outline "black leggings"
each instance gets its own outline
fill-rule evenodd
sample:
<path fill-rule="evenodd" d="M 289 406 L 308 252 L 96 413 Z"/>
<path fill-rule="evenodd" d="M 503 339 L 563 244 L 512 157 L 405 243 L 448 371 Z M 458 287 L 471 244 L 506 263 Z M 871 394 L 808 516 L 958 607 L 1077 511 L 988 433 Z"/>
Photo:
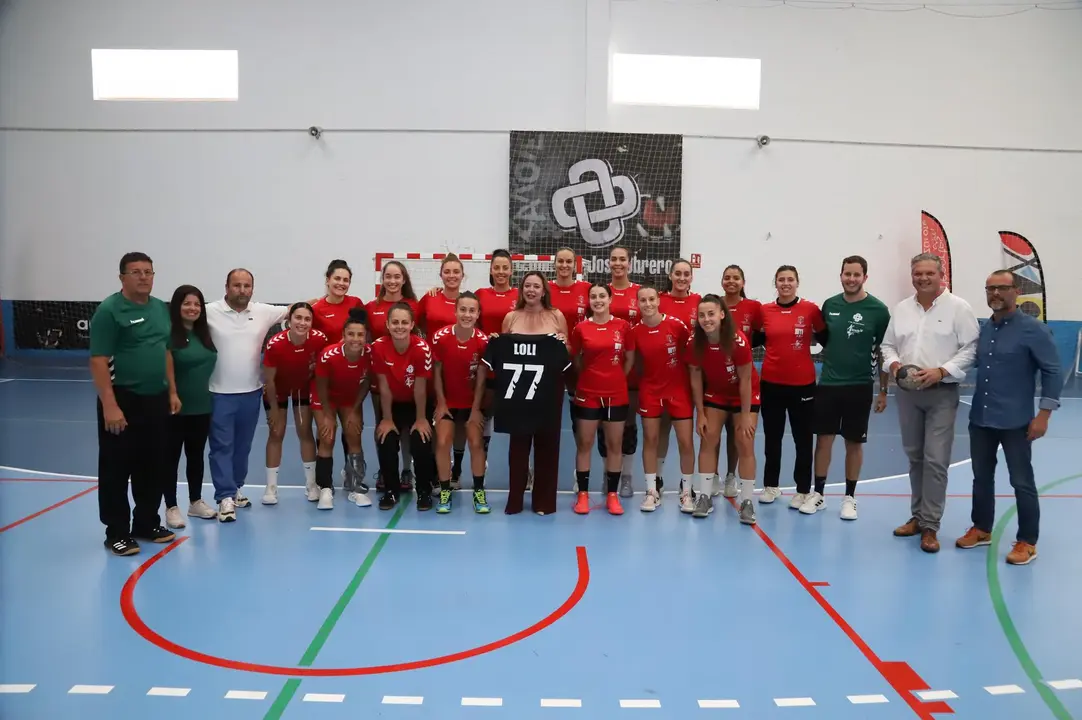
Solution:
<path fill-rule="evenodd" d="M 184 454 L 186 462 L 186 475 L 189 493 L 189 502 L 193 503 L 201 499 L 201 489 L 204 479 L 204 454 L 208 438 L 211 418 L 210 413 L 197 415 L 175 415 L 170 417 L 168 457 L 170 464 L 167 471 L 164 490 L 166 508 L 177 506 L 177 488 L 180 457 Z"/>
<path fill-rule="evenodd" d="M 400 470 L 399 463 L 401 433 L 408 432 L 416 420 L 416 406 L 413 402 L 392 403 L 392 419 L 396 429 L 386 435 L 382 441 L 377 443 L 377 453 L 382 481 L 388 490 L 398 487 L 400 482 Z M 431 436 L 428 440 L 423 440 L 417 432 L 410 432 L 410 449 L 415 480 L 415 489 L 418 495 L 431 492 L 436 475 L 435 455 Z M 433 414 L 430 408 L 428 415 Z"/>
<path fill-rule="evenodd" d="M 815 384 L 796 386 L 761 381 L 761 414 L 765 438 L 764 487 L 779 487 L 783 438 L 787 414 L 796 451 L 793 475 L 798 494 L 811 492 L 813 461 L 813 433 Z"/>

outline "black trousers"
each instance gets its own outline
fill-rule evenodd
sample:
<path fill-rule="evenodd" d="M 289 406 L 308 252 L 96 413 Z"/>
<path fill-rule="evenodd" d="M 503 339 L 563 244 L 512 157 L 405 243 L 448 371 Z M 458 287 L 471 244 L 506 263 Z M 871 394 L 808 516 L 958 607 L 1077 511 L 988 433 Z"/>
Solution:
<path fill-rule="evenodd" d="M 136 394 L 118 386 L 114 392 L 118 404 L 126 419 L 127 427 L 118 434 L 107 432 L 104 425 L 103 407 L 99 399 L 97 406 L 98 442 L 99 518 L 106 527 L 106 539 L 113 540 L 126 538 L 140 531 L 148 532 L 161 526 L 161 520 L 158 512 L 163 496 L 163 489 L 168 473 L 166 463 L 168 447 L 170 413 L 168 392 L 150 396 Z M 133 514 L 128 501 L 128 480 L 135 503 Z"/>
<path fill-rule="evenodd" d="M 798 493 L 809 493 L 812 486 L 814 449 L 813 436 L 815 384 L 796 386 L 761 381 L 761 416 L 763 424 L 765 445 L 764 487 L 779 487 L 782 447 L 787 415 L 792 434 L 796 453 L 793 476 Z"/>
<path fill-rule="evenodd" d="M 183 453 L 186 463 L 186 476 L 188 487 L 189 502 L 193 503 L 201 499 L 201 489 L 204 479 L 204 455 L 210 428 L 211 414 L 195 415 L 174 415 L 169 420 L 168 456 L 169 464 L 163 490 L 166 507 L 177 507 L 177 485 L 180 459 Z"/>
<path fill-rule="evenodd" d="M 387 434 L 381 442 L 377 443 L 377 453 L 382 481 L 387 489 L 398 489 L 400 480 L 400 438 L 402 433 L 410 432 L 410 453 L 412 460 L 416 494 L 431 493 L 436 474 L 436 464 L 432 438 L 424 441 L 418 433 L 409 431 L 416 420 L 416 407 L 413 402 L 399 403 L 392 403 L 392 417 L 396 430 Z"/>

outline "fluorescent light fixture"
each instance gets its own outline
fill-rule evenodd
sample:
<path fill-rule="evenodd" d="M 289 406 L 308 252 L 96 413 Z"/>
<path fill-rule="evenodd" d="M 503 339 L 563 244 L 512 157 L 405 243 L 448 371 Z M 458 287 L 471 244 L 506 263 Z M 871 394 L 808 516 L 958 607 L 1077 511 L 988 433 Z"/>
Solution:
<path fill-rule="evenodd" d="M 234 50 L 92 49 L 93 96 L 95 100 L 132 101 L 236 101 L 239 96 L 239 52 Z"/>
<path fill-rule="evenodd" d="M 759 59 L 689 56 L 625 54 L 615 53 L 612 60 L 611 92 L 612 102 L 620 104 L 758 110 L 760 97 L 761 63 Z"/>

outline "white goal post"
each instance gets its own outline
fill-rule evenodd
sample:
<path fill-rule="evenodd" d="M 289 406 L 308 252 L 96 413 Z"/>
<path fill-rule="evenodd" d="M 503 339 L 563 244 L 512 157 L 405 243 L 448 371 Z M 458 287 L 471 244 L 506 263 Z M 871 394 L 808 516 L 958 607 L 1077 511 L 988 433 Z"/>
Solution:
<path fill-rule="evenodd" d="M 448 253 L 375 253 L 375 274 L 374 279 L 375 295 L 378 295 L 384 265 L 391 260 L 402 262 L 408 269 L 414 290 L 420 296 L 432 287 L 442 286 L 439 274 L 441 263 Z M 488 279 L 491 254 L 458 254 L 465 272 L 462 289 L 475 290 L 489 285 Z M 530 255 L 512 254 L 512 285 L 516 284 L 526 272 L 534 270 L 540 271 L 549 279 L 555 279 L 555 255 Z M 582 259 L 577 257 L 576 278 L 582 279 Z"/>

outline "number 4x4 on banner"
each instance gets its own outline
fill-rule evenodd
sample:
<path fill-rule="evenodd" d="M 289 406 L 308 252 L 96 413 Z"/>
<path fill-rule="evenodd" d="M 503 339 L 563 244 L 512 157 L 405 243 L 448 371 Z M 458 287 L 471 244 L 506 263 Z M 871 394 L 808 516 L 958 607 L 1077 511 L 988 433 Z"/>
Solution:
<path fill-rule="evenodd" d="M 627 247 L 631 262 L 631 279 L 636 282 L 649 281 L 667 289 L 670 266 L 681 252 L 682 135 L 622 134 L 599 132 L 544 132 L 514 131 L 510 137 L 509 248 L 512 253 L 553 254 L 561 247 L 571 247 L 582 259 L 584 279 L 592 281 L 609 279 L 609 254 L 614 247 Z"/>

